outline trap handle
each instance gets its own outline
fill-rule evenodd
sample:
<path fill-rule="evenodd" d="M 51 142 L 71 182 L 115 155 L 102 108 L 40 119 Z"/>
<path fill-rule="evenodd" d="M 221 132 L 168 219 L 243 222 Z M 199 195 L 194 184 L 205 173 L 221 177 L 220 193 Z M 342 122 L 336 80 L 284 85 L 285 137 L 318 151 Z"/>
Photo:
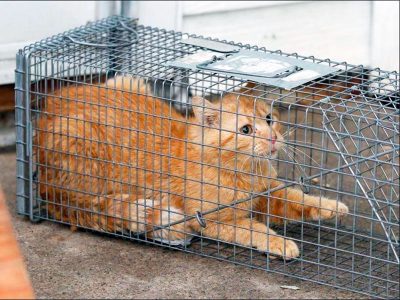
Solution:
<path fill-rule="evenodd" d="M 70 36 L 67 35 L 64 37 L 72 41 L 73 43 L 86 46 L 90 46 L 100 48 L 108 48 L 121 47 L 128 46 L 134 43 L 137 40 L 133 40 L 131 41 L 118 44 L 116 43 L 103 44 L 86 42 L 84 41 L 78 40 Z"/>
<path fill-rule="evenodd" d="M 127 25 L 122 21 L 117 22 L 120 24 L 123 29 L 117 27 L 114 29 L 119 30 L 124 30 L 122 29 L 129 31 L 135 35 L 136 37 L 130 41 L 125 42 L 121 43 L 110 43 L 104 44 L 96 43 L 92 43 L 84 41 L 78 40 L 73 37 L 69 35 L 65 35 L 64 37 L 77 44 L 86 46 L 90 46 L 100 48 L 107 48 L 122 47 L 131 45 L 137 41 L 137 35 L 138 36 L 137 32 L 132 28 Z"/>

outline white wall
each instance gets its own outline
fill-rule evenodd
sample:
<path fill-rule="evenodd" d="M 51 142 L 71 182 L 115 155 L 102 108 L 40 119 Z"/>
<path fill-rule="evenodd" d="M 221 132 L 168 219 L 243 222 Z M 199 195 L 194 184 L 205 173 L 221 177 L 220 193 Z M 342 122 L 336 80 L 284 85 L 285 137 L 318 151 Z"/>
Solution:
<path fill-rule="evenodd" d="M 0 1 L 0 84 L 9 83 L 14 82 L 15 56 L 18 50 L 24 46 L 47 37 L 84 24 L 89 21 L 108 16 L 113 10 L 114 4 L 108 1 L 98 3 L 95 1 L 86 1 L 82 2 L 76 1 Z"/>
<path fill-rule="evenodd" d="M 371 41 L 371 65 L 390 70 L 399 70 L 399 35 L 400 37 L 399 30 L 400 26 L 399 21 L 400 1 L 374 1 L 373 6 Z"/>
<path fill-rule="evenodd" d="M 281 49 L 287 52 L 295 52 L 302 54 L 377 67 L 389 70 L 399 70 L 399 1 L 312 1 L 153 1 L 130 1 L 127 15 L 139 18 L 142 24 L 177 30 L 258 45 L 274 50 Z M 18 49 L 30 43 L 77 26 L 83 25 L 88 21 L 119 13 L 121 5 L 120 1 L 84 1 L 80 2 L 58 1 L 14 1 L 0 1 L 0 84 L 9 83 L 14 81 L 15 55 Z"/>
<path fill-rule="evenodd" d="M 257 2 L 249 1 L 246 9 L 246 1 L 231 2 L 217 1 L 211 3 L 186 1 L 183 5 L 183 18 L 182 27 L 183 31 L 247 43 L 262 46 L 272 50 L 280 49 L 286 52 L 296 52 L 303 55 L 313 55 L 320 58 L 329 58 L 339 61 L 346 61 L 353 64 L 362 64 L 370 66 L 379 66 L 384 69 L 399 70 L 399 2 L 371 1 L 285 1 Z"/>
<path fill-rule="evenodd" d="M 129 16 L 139 17 L 141 23 L 147 25 L 193 33 L 262 46 L 273 50 L 280 49 L 285 51 L 348 62 L 354 64 L 361 64 L 391 70 L 399 70 L 399 1 L 394 1 L 131 1 Z"/>
<path fill-rule="evenodd" d="M 136 18 L 139 18 L 141 24 L 149 26 L 162 28 L 172 30 L 180 30 L 182 23 L 182 9 L 185 1 L 130 1 L 128 10 L 126 14 L 128 16 Z"/>

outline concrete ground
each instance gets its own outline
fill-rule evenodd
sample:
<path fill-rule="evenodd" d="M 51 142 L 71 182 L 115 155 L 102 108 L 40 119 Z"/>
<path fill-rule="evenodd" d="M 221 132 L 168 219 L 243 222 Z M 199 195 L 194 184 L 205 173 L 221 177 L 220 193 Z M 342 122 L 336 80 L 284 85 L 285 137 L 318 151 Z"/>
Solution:
<path fill-rule="evenodd" d="M 19 242 L 37 298 L 276 298 L 286 299 L 293 298 L 353 298 L 361 296 L 327 287 L 253 269 L 177 251 L 173 251 L 154 246 L 149 246 L 115 238 L 101 236 L 93 233 L 81 231 L 73 233 L 68 227 L 48 222 L 33 224 L 15 213 L 15 203 L 16 177 L 15 152 L 2 152 L 0 156 L 0 184 L 4 190 L 13 219 L 15 233 Z M 282 289 L 282 285 L 298 285 L 299 290 Z"/>

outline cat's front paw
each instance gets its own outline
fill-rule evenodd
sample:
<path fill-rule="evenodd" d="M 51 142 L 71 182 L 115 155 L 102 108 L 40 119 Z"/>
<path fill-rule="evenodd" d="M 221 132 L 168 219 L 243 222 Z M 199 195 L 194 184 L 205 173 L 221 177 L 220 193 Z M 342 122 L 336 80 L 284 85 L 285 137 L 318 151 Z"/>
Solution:
<path fill-rule="evenodd" d="M 271 254 L 271 258 L 277 258 L 274 255 L 281 257 L 286 260 L 290 260 L 299 256 L 300 252 L 298 247 L 296 243 L 290 240 L 277 236 L 269 236 L 268 240 L 263 241 L 262 245 L 257 247 L 258 250 L 264 252 L 268 252 Z"/>
<path fill-rule="evenodd" d="M 336 216 L 341 217 L 347 214 L 349 211 L 348 207 L 343 203 L 335 200 L 325 199 L 327 198 L 323 198 L 321 199 L 320 208 L 318 209 L 314 209 L 313 211 L 312 218 L 313 220 L 317 220 L 322 219 L 320 220 L 330 219 L 334 218 Z"/>

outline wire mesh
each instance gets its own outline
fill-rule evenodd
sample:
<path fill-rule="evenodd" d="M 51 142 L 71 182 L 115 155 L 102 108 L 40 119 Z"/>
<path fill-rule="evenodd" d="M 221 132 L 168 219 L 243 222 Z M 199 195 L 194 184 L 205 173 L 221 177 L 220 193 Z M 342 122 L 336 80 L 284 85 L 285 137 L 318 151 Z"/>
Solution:
<path fill-rule="evenodd" d="M 290 91 L 245 81 L 228 74 L 215 73 L 204 70 L 187 70 L 168 66 L 164 63 L 197 52 L 200 47 L 180 42 L 183 38 L 198 36 L 139 25 L 136 20 L 120 17 L 111 17 L 52 37 L 26 47 L 17 54 L 16 87 L 17 167 L 17 197 L 19 213 L 28 215 L 32 221 L 47 220 L 181 250 L 287 275 L 381 298 L 399 298 L 399 73 L 380 70 L 265 49 L 233 42 L 221 41 L 248 50 L 277 54 L 340 68 L 338 72 L 312 81 Z"/>

